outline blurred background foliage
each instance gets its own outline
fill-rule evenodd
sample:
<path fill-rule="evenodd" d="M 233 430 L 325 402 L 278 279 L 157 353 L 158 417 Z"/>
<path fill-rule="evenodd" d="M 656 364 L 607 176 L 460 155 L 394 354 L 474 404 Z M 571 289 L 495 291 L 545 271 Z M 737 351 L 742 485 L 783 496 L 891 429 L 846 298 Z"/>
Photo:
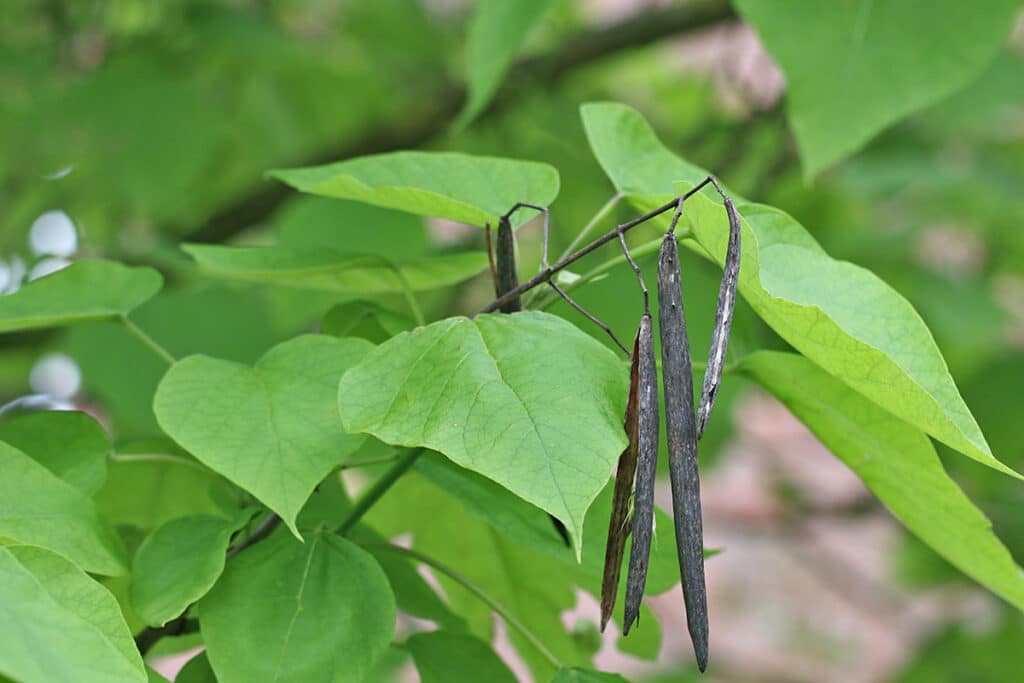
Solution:
<path fill-rule="evenodd" d="M 403 148 L 442 149 L 546 161 L 560 170 L 563 190 L 553 207 L 553 251 L 559 253 L 613 192 L 587 145 L 577 110 L 581 102 L 613 98 L 641 109 L 668 146 L 693 163 L 711 169 L 743 197 L 781 207 L 798 218 L 834 257 L 867 266 L 908 298 L 927 322 L 996 456 L 1019 471 L 1024 469 L 1019 400 L 1024 373 L 1024 36 L 1019 28 L 993 64 L 970 86 L 883 132 L 853 157 L 807 183 L 784 114 L 784 82 L 753 32 L 723 3 L 704 3 L 696 21 L 676 4 L 586 0 L 558 2 L 528 38 L 523 55 L 488 109 L 466 129 L 451 126 L 464 98 L 464 43 L 471 4 L 458 0 L 180 0 L 16 0 L 0 6 L 0 290 L 50 257 L 28 248 L 32 223 L 47 211 L 64 210 L 77 228 L 77 256 L 99 256 L 158 266 L 172 284 L 132 317 L 176 356 L 197 352 L 251 363 L 272 345 L 318 324 L 339 296 L 206 280 L 177 248 L 180 241 L 327 245 L 344 252 L 404 258 L 484 245 L 481 232 L 366 206 L 300 196 L 265 178 L 268 170 Z M 119 326 L 96 322 L 62 332 L 13 335 L 0 340 L 0 394 L 9 399 L 32 392 L 30 372 L 47 353 L 66 352 L 82 371 L 81 397 L 107 418 L 121 449 L 159 435 L 149 402 L 165 366 Z M 910 682 L 1017 681 L 1024 632 L 1019 615 L 992 603 L 1001 616 L 983 626 L 937 623 L 903 671 L 875 679 Z M 960 457 L 943 460 L 1019 560 L 1024 559 L 1024 491 L 1015 481 Z M 638 301 L 631 271 L 619 269 L 577 293 L 580 301 L 623 334 L 635 325 Z M 907 540 L 893 560 L 890 580 L 905 590 L 964 581 L 921 543 Z M 695 258 L 683 276 L 689 304 L 694 347 L 707 346 L 720 272 Z M 430 318 L 468 312 L 489 299 L 489 281 L 482 276 L 460 288 L 429 293 L 421 303 Z M 785 346 L 741 305 L 734 329 L 733 353 Z M 522 271 L 530 271 L 540 256 L 537 221 L 519 231 Z M 701 457 L 712 463 L 734 433 L 724 418 L 712 424 Z M 750 389 L 730 380 L 718 401 L 723 415 Z M 562 303 L 551 307 L 603 341 L 603 335 Z M 407 315 L 402 298 L 384 296 L 373 303 Z M 606 224 L 631 218 L 631 208 L 618 204 Z M 718 680 L 779 680 L 730 676 L 727 660 L 717 672 Z M 578 265 L 583 272 L 606 255 Z"/>

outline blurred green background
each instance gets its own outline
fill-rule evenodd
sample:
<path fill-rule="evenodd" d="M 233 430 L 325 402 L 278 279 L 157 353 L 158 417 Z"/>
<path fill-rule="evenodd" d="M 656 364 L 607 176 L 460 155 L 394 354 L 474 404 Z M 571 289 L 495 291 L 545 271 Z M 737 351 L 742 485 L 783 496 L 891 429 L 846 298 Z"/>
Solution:
<path fill-rule="evenodd" d="M 463 130 L 452 125 L 464 98 L 465 36 L 472 4 L 459 0 L 180 0 L 16 0 L 0 3 L 0 291 L 16 288 L 20 273 L 59 266 L 64 255 L 31 248 L 29 230 L 47 212 L 64 211 L 78 233 L 74 257 L 99 256 L 158 266 L 172 285 L 133 315 L 136 321 L 175 355 L 199 352 L 250 363 L 275 343 L 315 326 L 339 297 L 205 280 L 176 247 L 179 242 L 330 244 L 339 250 L 403 258 L 484 244 L 481 232 L 345 202 L 300 196 L 265 178 L 265 171 L 405 148 L 442 149 L 546 161 L 560 170 L 563 190 L 552 208 L 553 252 L 559 253 L 613 192 L 589 150 L 577 112 L 581 102 L 611 98 L 642 110 L 671 150 L 714 173 L 748 199 L 781 207 L 799 219 L 834 257 L 869 267 L 911 301 L 931 328 L 962 392 L 999 459 L 1018 470 L 1024 468 L 1020 399 L 1024 370 L 1024 35 L 1018 28 L 996 60 L 968 87 L 886 130 L 850 159 L 807 182 L 785 116 L 785 81 L 755 35 L 725 3 L 708 3 L 700 21 L 688 20 L 677 3 L 595 0 L 558 1 L 531 34 L 490 108 Z M 1019 680 L 1024 631 L 1020 615 L 967 585 L 941 558 L 889 525 L 898 542 L 883 546 L 881 575 L 859 588 L 878 594 L 878 582 L 922 614 L 907 622 L 883 611 L 849 618 L 846 637 L 825 642 L 813 620 L 832 614 L 824 597 L 800 637 L 777 637 L 798 631 L 785 613 L 750 624 L 726 619 L 714 636 L 727 642 L 714 674 L 719 681 L 885 681 L 951 683 Z M 83 383 L 73 399 L 105 417 L 121 444 L 159 434 L 148 402 L 164 365 L 119 326 L 96 323 L 62 331 L 0 338 L 0 394 L 6 400 L 39 391 L 40 360 L 55 352 L 69 355 L 79 367 Z M 1024 487 L 966 459 L 953 457 L 943 461 L 1019 560 L 1024 559 Z M 769 516 L 711 508 L 709 526 L 729 526 L 728 543 L 741 544 L 806 512 L 808 494 L 784 473 L 756 470 L 773 505 Z M 752 437 L 742 422 L 759 408 L 750 388 L 731 380 L 723 390 L 718 409 L 735 417 L 713 422 L 702 451 L 710 476 Z M 636 324 L 637 295 L 631 271 L 620 269 L 578 293 L 578 299 L 625 337 Z M 690 304 L 695 349 L 707 347 L 720 272 L 695 258 L 683 277 Z M 470 312 L 490 298 L 483 276 L 457 289 L 433 292 L 422 301 L 429 318 Z M 630 673 L 634 680 L 685 681 L 684 650 L 664 651 L 657 664 L 599 658 L 601 666 Z M 783 345 L 741 305 L 730 350 L 735 354 Z M 538 224 L 532 221 L 519 232 L 522 272 L 532 271 L 539 258 Z M 735 594 L 725 585 L 720 594 L 745 596 L 727 607 L 738 615 L 764 611 L 757 586 Z M 970 594 L 982 602 L 970 609 L 940 609 L 933 597 Z M 864 648 L 880 631 L 902 645 L 884 656 Z M 829 513 L 837 517 L 885 516 L 868 502 Z M 606 341 L 574 311 L 560 304 L 551 308 Z M 608 227 L 633 215 L 620 203 L 606 220 Z M 796 540 L 779 533 L 772 542 L 785 554 Z M 404 313 L 401 298 L 381 298 L 378 303 Z M 666 626 L 666 641 L 682 641 L 682 628 Z M 796 600 L 819 600 L 810 589 Z"/>

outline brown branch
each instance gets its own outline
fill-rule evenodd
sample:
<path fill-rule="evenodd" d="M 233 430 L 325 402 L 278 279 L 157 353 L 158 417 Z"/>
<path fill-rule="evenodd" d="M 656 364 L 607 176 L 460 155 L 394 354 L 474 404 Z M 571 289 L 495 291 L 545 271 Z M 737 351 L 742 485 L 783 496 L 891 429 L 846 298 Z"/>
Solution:
<path fill-rule="evenodd" d="M 521 61 L 511 68 L 503 85 L 482 117 L 492 116 L 508 107 L 529 87 L 550 87 L 576 69 L 627 49 L 643 46 L 672 35 L 700 29 L 735 16 L 727 3 L 714 0 L 691 3 L 680 7 L 644 12 L 607 27 L 584 30 L 549 53 Z M 446 131 L 465 100 L 465 87 L 454 83 L 440 86 L 433 96 L 422 98 L 421 104 L 429 108 L 425 113 L 420 108 L 415 118 L 387 122 L 355 142 L 349 142 L 311 158 L 297 160 L 291 165 L 302 166 L 315 165 L 352 157 L 419 147 Z M 294 193 L 291 189 L 279 183 L 267 181 L 214 214 L 204 224 L 185 236 L 184 241 L 213 243 L 222 242 L 248 227 L 264 221 Z"/>

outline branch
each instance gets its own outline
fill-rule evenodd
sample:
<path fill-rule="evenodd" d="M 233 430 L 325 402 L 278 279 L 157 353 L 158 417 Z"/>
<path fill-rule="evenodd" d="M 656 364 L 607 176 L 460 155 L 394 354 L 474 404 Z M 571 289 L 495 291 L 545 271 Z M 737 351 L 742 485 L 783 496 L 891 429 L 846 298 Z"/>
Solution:
<path fill-rule="evenodd" d="M 551 87 L 575 69 L 627 49 L 643 46 L 672 35 L 695 30 L 736 17 L 727 3 L 711 0 L 662 10 L 646 11 L 611 26 L 585 30 L 548 53 L 521 61 L 512 67 L 493 101 L 480 117 L 493 116 L 513 104 L 527 87 Z M 289 164 L 297 166 L 317 165 L 353 157 L 419 147 L 446 131 L 459 111 L 466 96 L 464 85 L 448 83 L 439 87 L 434 95 L 422 98 L 416 117 L 387 122 L 355 143 L 346 143 L 325 153 Z M 280 183 L 264 183 L 216 213 L 204 224 L 184 237 L 182 241 L 201 242 L 222 242 L 248 227 L 264 221 L 293 194 L 292 189 Z"/>

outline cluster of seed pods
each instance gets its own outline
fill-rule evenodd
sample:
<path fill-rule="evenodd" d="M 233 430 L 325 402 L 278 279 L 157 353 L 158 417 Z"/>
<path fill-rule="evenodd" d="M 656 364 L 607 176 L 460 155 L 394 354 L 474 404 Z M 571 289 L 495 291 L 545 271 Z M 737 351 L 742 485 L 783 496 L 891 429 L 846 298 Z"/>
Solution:
<path fill-rule="evenodd" d="M 660 420 L 657 365 L 653 339 L 654 331 L 648 291 L 639 267 L 630 254 L 624 236 L 626 230 L 674 208 L 674 216 L 660 248 L 658 262 L 658 330 L 660 335 L 666 435 L 676 543 L 688 627 L 699 669 L 704 672 L 708 658 L 708 618 L 704 568 L 702 520 L 697 442 L 708 423 L 721 379 L 734 309 L 741 255 L 741 224 L 733 203 L 711 175 L 685 195 L 645 215 L 624 224 L 551 267 L 548 263 L 549 214 L 547 208 L 520 202 L 499 219 L 497 243 L 492 251 L 489 225 L 487 229 L 488 253 L 497 255 L 490 263 L 497 299 L 480 312 L 499 310 L 508 314 L 523 310 L 519 295 L 538 284 L 546 284 L 583 315 L 603 329 L 632 360 L 624 426 L 629 442 L 618 461 L 609 526 L 601 593 L 601 631 L 611 618 L 616 600 L 627 538 L 632 537 L 626 580 L 623 632 L 626 636 L 638 619 L 645 586 L 653 532 L 655 477 L 658 453 Z M 695 409 L 692 366 L 683 302 L 679 255 L 675 232 L 686 199 L 711 183 L 722 198 L 729 222 L 729 237 L 711 342 L 699 406 Z M 585 310 L 551 279 L 558 270 L 616 237 L 637 277 L 643 294 L 644 310 L 630 353 L 608 326 Z M 531 208 L 544 214 L 544 236 L 541 273 L 520 286 L 516 271 L 511 215 L 520 208 Z M 563 526 L 552 518 L 562 537 L 569 541 Z"/>

